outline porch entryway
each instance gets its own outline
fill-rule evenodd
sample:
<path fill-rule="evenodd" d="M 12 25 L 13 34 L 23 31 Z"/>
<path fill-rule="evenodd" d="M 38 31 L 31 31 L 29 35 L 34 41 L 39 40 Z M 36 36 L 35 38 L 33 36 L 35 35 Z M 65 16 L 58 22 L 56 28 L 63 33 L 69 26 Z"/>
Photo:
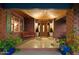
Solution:
<path fill-rule="evenodd" d="M 36 36 L 41 37 L 51 37 L 49 36 L 53 37 L 54 29 L 54 18 L 53 20 L 49 21 L 51 20 L 44 21 L 46 20 L 42 21 L 38 20 L 34 20 L 34 31 L 36 35 Z M 50 35 L 51 32 L 52 35 Z"/>

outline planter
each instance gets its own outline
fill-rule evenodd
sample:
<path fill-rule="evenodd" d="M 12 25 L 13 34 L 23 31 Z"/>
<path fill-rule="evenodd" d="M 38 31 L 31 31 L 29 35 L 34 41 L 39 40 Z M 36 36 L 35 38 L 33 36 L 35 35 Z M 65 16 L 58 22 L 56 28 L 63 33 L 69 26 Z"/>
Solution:
<path fill-rule="evenodd" d="M 62 55 L 65 55 L 70 52 L 70 48 L 66 45 L 62 45 L 59 47 L 59 51 L 60 51 Z"/>
<path fill-rule="evenodd" d="M 36 32 L 36 37 L 40 36 L 39 35 L 39 32 Z"/>
<path fill-rule="evenodd" d="M 53 35 L 53 33 L 52 32 L 49 33 L 50 35 L 51 38 Z"/>
<path fill-rule="evenodd" d="M 7 55 L 11 55 L 15 52 L 15 48 L 11 48 L 4 54 Z"/>

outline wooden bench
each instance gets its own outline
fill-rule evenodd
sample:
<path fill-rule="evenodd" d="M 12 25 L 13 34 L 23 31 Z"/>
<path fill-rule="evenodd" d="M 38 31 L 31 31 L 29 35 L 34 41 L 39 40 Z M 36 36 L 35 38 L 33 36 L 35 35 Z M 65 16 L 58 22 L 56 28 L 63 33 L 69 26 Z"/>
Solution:
<path fill-rule="evenodd" d="M 22 32 L 21 34 L 22 38 L 34 37 L 35 35 L 35 33 L 33 32 Z"/>

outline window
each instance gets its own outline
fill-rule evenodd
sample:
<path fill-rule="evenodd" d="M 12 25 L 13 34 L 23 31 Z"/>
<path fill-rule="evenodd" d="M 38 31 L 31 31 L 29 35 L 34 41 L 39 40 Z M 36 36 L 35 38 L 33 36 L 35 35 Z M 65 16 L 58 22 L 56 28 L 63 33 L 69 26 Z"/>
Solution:
<path fill-rule="evenodd" d="M 21 19 L 15 16 L 12 16 L 11 19 L 11 31 L 14 32 L 19 32 L 23 31 L 23 19 Z"/>

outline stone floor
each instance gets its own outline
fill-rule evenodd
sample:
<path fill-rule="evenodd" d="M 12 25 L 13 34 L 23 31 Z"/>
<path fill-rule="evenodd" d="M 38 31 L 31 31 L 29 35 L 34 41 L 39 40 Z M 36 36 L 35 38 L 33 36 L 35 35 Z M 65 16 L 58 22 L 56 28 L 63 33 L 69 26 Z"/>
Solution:
<path fill-rule="evenodd" d="M 56 38 L 46 37 L 35 37 L 37 38 L 32 38 L 28 40 L 26 39 L 23 44 L 22 43 L 19 47 L 18 45 L 18 48 L 58 48 L 59 46 L 58 40 L 54 39 Z"/>
<path fill-rule="evenodd" d="M 62 54 L 57 51 L 52 49 L 60 47 L 59 46 L 58 40 L 54 38 L 50 37 L 37 37 L 33 38 L 27 39 L 23 42 L 24 43 L 20 45 L 16 48 L 24 49 L 18 52 L 14 53 L 14 55 L 60 55 Z"/>

